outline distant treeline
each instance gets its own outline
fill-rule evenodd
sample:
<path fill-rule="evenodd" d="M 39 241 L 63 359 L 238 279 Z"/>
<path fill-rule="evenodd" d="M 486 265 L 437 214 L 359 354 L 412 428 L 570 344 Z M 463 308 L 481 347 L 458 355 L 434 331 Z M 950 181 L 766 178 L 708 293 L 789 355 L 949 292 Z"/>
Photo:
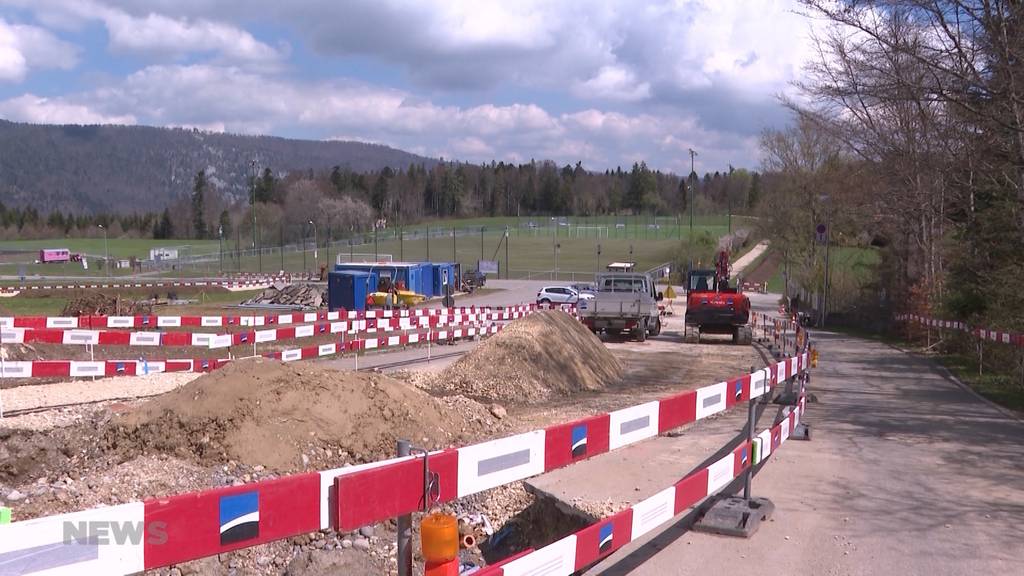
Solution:
<path fill-rule="evenodd" d="M 761 187 L 759 173 L 738 169 L 684 178 L 648 168 L 644 163 L 636 163 L 628 170 L 586 171 L 580 163 L 560 167 L 550 162 L 470 164 L 441 162 L 431 167 L 413 163 L 406 169 L 359 172 L 338 166 L 328 171 L 278 174 L 269 166 L 249 182 L 249 201 L 230 202 L 203 170 L 194 176 L 191 197 L 176 200 L 161 213 L 124 216 L 104 214 L 73 215 L 56 212 L 43 217 L 33 209 L 0 209 L 3 239 L 72 236 L 95 236 L 102 233 L 97 224 L 107 226 L 111 236 L 170 238 L 223 238 L 229 241 L 251 238 L 253 217 L 252 197 L 256 198 L 256 225 L 263 245 L 293 242 L 308 235 L 311 220 L 324 240 L 370 230 L 376 222 L 386 221 L 389 226 L 409 225 L 429 219 L 492 216 L 564 215 L 587 216 L 618 214 L 675 215 L 693 211 L 697 213 L 748 213 L 759 199 Z"/>

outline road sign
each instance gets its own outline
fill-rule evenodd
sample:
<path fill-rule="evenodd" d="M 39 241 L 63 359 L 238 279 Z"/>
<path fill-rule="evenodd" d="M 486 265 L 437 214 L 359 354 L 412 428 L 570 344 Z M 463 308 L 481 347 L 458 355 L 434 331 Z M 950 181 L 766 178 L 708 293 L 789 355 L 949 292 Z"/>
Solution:
<path fill-rule="evenodd" d="M 823 244 L 827 242 L 827 228 L 825 224 L 817 224 L 815 231 L 815 237 L 817 242 Z"/>

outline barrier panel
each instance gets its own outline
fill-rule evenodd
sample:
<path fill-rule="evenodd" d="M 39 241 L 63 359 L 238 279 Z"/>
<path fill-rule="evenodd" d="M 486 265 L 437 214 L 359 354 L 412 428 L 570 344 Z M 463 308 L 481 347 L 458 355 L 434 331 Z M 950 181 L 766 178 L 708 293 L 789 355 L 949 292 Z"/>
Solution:
<path fill-rule="evenodd" d="M 83 329 L 0 327 L 0 342 L 7 344 L 41 343 L 63 345 L 104 346 L 187 347 L 194 346 L 218 348 L 248 344 L 306 338 L 324 334 L 373 332 L 386 332 L 478 322 L 514 320 L 530 312 L 482 312 L 464 313 L 442 310 L 436 314 L 419 314 L 406 316 L 366 317 L 362 314 L 327 313 L 322 315 L 311 313 L 302 317 L 323 316 L 336 321 L 322 323 L 228 333 L 160 331 L 133 332 L 121 330 L 97 330 Z M 165 320 L 172 317 L 158 317 L 157 326 L 176 327 L 179 323 Z M 299 315 L 288 315 L 283 322 L 278 316 L 273 323 L 288 325 Z M 203 326 L 219 326 L 212 321 L 220 317 L 204 317 Z"/>
<path fill-rule="evenodd" d="M 185 287 L 264 288 L 279 280 L 272 278 L 268 278 L 263 280 L 248 280 L 244 281 L 226 280 L 205 280 L 158 282 L 136 282 L 73 284 L 52 284 L 48 285 L 26 284 L 0 286 L 0 292 L 8 293 L 28 291 L 70 290 L 91 289 L 127 289 L 150 288 Z"/>
<path fill-rule="evenodd" d="M 233 358 L 143 359 L 133 360 L 76 361 L 70 360 L 0 361 L 0 378 L 95 377 L 142 375 L 165 372 L 208 372 L 219 368 L 231 362 Z M 442 342 L 492 334 L 501 330 L 502 325 L 483 326 L 478 323 L 470 323 L 456 326 L 440 327 L 423 332 L 413 332 L 374 338 L 355 339 L 261 354 L 260 357 L 290 361 L 317 358 L 345 353 L 411 345 L 430 342 Z"/>
<path fill-rule="evenodd" d="M 324 310 L 267 315 L 179 316 L 142 315 L 130 316 L 80 316 L 76 317 L 30 316 L 0 317 L 0 327 L 14 328 L 53 329 L 111 329 L 191 327 L 262 326 L 279 325 L 350 319 L 364 319 L 456 314 L 528 312 L 537 309 L 536 304 L 521 304 L 516 306 L 433 308 L 420 308 L 404 310 L 334 311 Z"/>

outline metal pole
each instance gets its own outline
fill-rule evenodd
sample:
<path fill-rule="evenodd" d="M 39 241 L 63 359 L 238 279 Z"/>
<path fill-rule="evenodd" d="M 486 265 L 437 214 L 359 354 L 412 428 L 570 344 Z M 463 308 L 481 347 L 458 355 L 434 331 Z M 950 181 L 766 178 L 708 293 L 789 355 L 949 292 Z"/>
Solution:
<path fill-rule="evenodd" d="M 318 265 L 318 252 L 317 235 L 317 231 L 315 223 L 311 219 L 309 222 L 313 228 L 314 250 L 314 272 Z"/>
<path fill-rule="evenodd" d="M 378 228 L 375 222 L 374 227 L 374 260 L 375 262 L 379 261 L 378 246 Z"/>
<path fill-rule="evenodd" d="M 405 261 L 404 256 L 404 228 L 400 227 L 399 231 L 400 247 L 400 260 L 404 262 Z"/>
<path fill-rule="evenodd" d="M 430 262 L 430 227 L 428 224 L 426 231 L 426 260 Z"/>
<path fill-rule="evenodd" d="M 830 201 L 826 209 L 826 235 L 825 258 L 824 289 L 824 296 L 822 306 L 822 316 L 820 325 L 824 328 L 829 306 L 828 306 L 830 291 L 830 241 L 831 233 L 830 218 L 831 218 Z"/>
<path fill-rule="evenodd" d="M 753 450 L 752 450 L 754 435 L 754 430 L 756 423 L 756 408 L 757 400 L 751 397 L 748 407 L 747 442 L 751 445 L 750 452 L 750 466 L 744 474 L 744 500 L 750 500 L 752 496 L 753 458 Z M 755 369 L 752 365 L 750 373 L 753 374 Z"/>
<path fill-rule="evenodd" d="M 397 548 L 398 570 L 399 576 L 412 576 L 412 517 L 410 513 L 397 518 Z M 409 457 L 411 446 L 409 440 L 397 440 L 397 457 Z"/>
<path fill-rule="evenodd" d="M 481 248 L 481 255 L 480 260 L 484 260 L 484 237 L 485 227 L 482 226 L 480 230 Z"/>
<path fill-rule="evenodd" d="M 508 226 L 506 226 L 505 237 L 505 280 L 509 279 L 510 266 L 509 259 L 509 241 L 510 237 L 509 230 Z"/>
<path fill-rule="evenodd" d="M 458 263 L 457 256 L 456 233 L 454 225 L 452 229 L 453 250 L 452 263 Z"/>

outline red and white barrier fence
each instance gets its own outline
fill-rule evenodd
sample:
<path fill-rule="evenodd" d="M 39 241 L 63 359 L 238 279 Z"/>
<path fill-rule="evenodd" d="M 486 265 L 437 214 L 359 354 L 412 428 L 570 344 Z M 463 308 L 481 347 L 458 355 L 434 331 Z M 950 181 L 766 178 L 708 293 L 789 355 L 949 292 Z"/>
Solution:
<path fill-rule="evenodd" d="M 717 461 L 686 476 L 674 484 L 625 510 L 618 512 L 549 545 L 506 562 L 484 568 L 477 572 L 480 576 L 521 576 L 542 574 L 546 576 L 568 576 L 592 565 L 697 504 L 725 487 L 749 469 L 765 461 L 787 441 L 800 421 L 804 407 L 802 395 L 801 402 L 796 408 L 787 407 L 780 422 L 757 435 L 753 442 L 744 442 Z"/>
<path fill-rule="evenodd" d="M 96 377 L 143 375 L 166 372 L 207 372 L 220 368 L 233 360 L 229 358 L 154 359 L 140 358 L 136 360 L 77 361 L 69 360 L 7 361 L 0 362 L 0 375 L 4 378 Z M 481 326 L 478 322 L 423 331 L 381 336 L 374 338 L 361 338 L 261 354 L 261 357 L 278 359 L 286 362 L 291 361 L 324 357 L 343 353 L 405 346 L 431 342 L 441 342 L 497 333 L 502 325 Z"/>
<path fill-rule="evenodd" d="M 278 325 L 349 319 L 409 317 L 431 315 L 528 312 L 538 308 L 534 303 L 506 307 L 483 307 L 421 308 L 404 310 L 332 311 L 325 310 L 265 315 L 160 316 L 156 315 L 116 316 L 30 316 L 0 317 L 0 327 L 14 328 L 55 329 L 120 329 L 143 328 L 258 326 Z"/>
<path fill-rule="evenodd" d="M 1024 348 L 1024 334 L 983 328 L 972 328 L 965 322 L 946 320 L 911 314 L 903 314 L 896 317 L 897 321 L 912 323 L 931 328 L 942 330 L 954 330 L 968 333 L 982 340 L 1012 345 Z"/>
<path fill-rule="evenodd" d="M 127 574 L 193 560 L 327 528 L 347 530 L 420 510 L 423 499 L 424 460 L 419 457 L 408 457 L 325 471 L 300 474 L 238 486 L 226 487 L 14 523 L 0 526 L 0 566 L 16 574 Z M 779 383 L 808 369 L 806 352 L 734 379 L 650 402 L 571 422 L 470 446 L 433 452 L 429 457 L 429 473 L 436 475 L 436 501 L 442 503 L 526 478 L 632 444 L 717 413 L 764 394 Z M 672 513 L 693 494 L 677 498 L 678 487 L 674 487 L 638 505 L 619 520 L 632 526 L 653 514 L 656 507 L 667 505 L 658 515 Z M 683 484 L 686 489 L 703 495 L 736 474 L 736 452 Z M 109 526 L 128 527 L 131 539 L 96 538 L 90 527 L 101 526 L 105 537 Z M 572 552 L 566 542 L 546 553 L 560 557 L 577 554 L 580 538 L 572 539 Z M 504 566 L 507 574 L 526 574 L 535 561 L 525 560 L 518 571 L 514 561 Z M 785 426 L 772 429 L 767 443 L 778 447 Z M 243 534 L 231 529 L 242 523 L 249 524 Z M 648 529 L 642 523 L 635 533 Z"/>
<path fill-rule="evenodd" d="M 221 334 L 206 332 L 150 331 L 136 332 L 118 330 L 0 327 L 0 344 L 29 344 L 36 343 L 66 345 L 152 347 L 197 347 L 216 348 L 305 338 L 328 334 L 350 334 L 401 331 L 470 323 L 513 320 L 526 315 L 528 311 L 512 311 L 464 313 L 442 310 L 437 314 L 424 314 L 371 318 L 351 313 L 353 319 L 348 319 L 349 314 L 334 312 L 324 314 L 286 315 L 284 322 L 277 318 L 275 323 L 288 324 L 297 316 L 313 317 L 320 316 L 333 317 L 336 321 Z M 213 321 L 203 326 L 216 326 Z M 209 317 L 213 320 L 220 317 Z"/>
<path fill-rule="evenodd" d="M 86 284 L 25 284 L 0 286 L 0 292 L 10 293 L 14 292 L 31 291 L 69 290 L 88 289 L 135 289 L 181 287 L 214 287 L 237 288 L 263 288 L 277 281 L 274 277 L 258 280 L 205 280 L 183 281 L 149 282 L 92 283 Z"/>

